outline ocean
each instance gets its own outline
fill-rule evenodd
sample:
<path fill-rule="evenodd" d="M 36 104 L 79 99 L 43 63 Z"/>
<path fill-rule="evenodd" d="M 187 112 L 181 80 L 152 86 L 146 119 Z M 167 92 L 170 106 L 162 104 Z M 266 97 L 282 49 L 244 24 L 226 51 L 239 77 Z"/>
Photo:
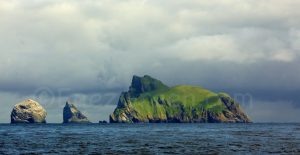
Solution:
<path fill-rule="evenodd" d="M 33 125 L 25 124 L 19 124 L 15 125 L 5 124 L 0 124 L 0 154 L 269 154 L 273 153 L 278 154 L 300 154 L 300 124 L 252 123 L 250 124 L 67 124 L 37 124 Z"/>

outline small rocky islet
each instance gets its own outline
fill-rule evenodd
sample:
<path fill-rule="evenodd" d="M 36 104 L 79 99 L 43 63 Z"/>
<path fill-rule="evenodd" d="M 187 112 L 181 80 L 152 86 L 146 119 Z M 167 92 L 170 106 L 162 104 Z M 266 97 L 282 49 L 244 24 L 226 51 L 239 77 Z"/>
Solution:
<path fill-rule="evenodd" d="M 15 105 L 11 113 L 11 122 L 12 124 L 19 123 L 46 123 L 46 118 L 47 114 L 45 109 L 38 102 L 31 99 L 30 99 L 23 101 Z M 66 104 L 63 110 L 63 123 L 91 123 L 85 115 L 74 106 L 76 105 L 66 102 Z"/>
<path fill-rule="evenodd" d="M 142 77 L 134 76 L 128 91 L 121 93 L 117 106 L 114 111 L 109 117 L 109 122 L 112 123 L 250 123 L 251 121 L 249 117 L 244 113 L 239 104 L 226 93 L 215 93 L 203 88 L 194 86 L 182 85 L 171 87 L 164 84 L 160 81 L 149 76 L 146 75 Z M 11 123 L 46 123 L 47 112 L 39 103 L 31 99 L 28 99 L 15 105 L 11 113 Z M 65 106 L 63 109 L 63 123 L 90 123 L 87 117 L 72 104 L 66 102 Z M 99 122 L 100 124 L 109 123 L 104 120 Z"/>
<path fill-rule="evenodd" d="M 69 104 L 71 103 L 66 102 L 66 104 L 63 110 L 63 123 L 91 123 L 85 115 L 80 111 L 76 108 L 74 104 Z"/>
<path fill-rule="evenodd" d="M 11 123 L 46 123 L 46 118 L 47 114 L 45 109 L 37 102 L 33 100 L 29 99 L 24 101 L 23 101 L 15 105 L 11 113 Z"/>

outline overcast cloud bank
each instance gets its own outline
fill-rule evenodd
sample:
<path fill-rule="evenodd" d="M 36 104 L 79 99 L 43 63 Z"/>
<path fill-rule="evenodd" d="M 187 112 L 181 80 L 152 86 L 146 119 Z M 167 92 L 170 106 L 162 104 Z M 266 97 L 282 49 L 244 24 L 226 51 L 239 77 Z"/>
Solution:
<path fill-rule="evenodd" d="M 61 122 L 62 116 L 62 108 L 66 100 L 73 100 L 81 110 L 95 122 L 102 119 L 106 119 L 115 106 L 119 93 L 128 89 L 132 75 L 141 75 L 148 74 L 161 80 L 171 86 L 181 84 L 190 84 L 202 86 L 217 92 L 222 91 L 228 92 L 232 95 L 239 94 L 251 94 L 253 102 L 244 104 L 247 112 L 257 121 L 299 121 L 300 67 L 299 53 L 300 47 L 300 20 L 299 1 L 289 0 L 242 1 L 224 0 L 200 1 L 196 0 L 184 1 L 135 0 L 71 1 L 21 1 L 13 0 L 9 1 L 1 0 L 0 5 L 0 72 L 0 89 L 1 111 L 0 122 L 8 122 L 11 109 L 14 104 L 29 97 L 37 99 L 47 108 L 49 122 Z M 279 112 L 282 117 L 278 118 Z"/>

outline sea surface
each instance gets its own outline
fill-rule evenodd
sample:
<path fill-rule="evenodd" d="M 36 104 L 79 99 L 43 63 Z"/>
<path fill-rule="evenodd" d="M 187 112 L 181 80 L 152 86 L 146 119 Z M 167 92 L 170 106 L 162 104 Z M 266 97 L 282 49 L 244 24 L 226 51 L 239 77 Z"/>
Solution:
<path fill-rule="evenodd" d="M 94 124 L 70 125 L 56 124 L 30 125 L 18 124 L 20 125 L 0 124 L 0 154 L 268 154 L 272 153 L 279 154 L 300 154 L 300 124 L 270 124 L 254 123 L 252 124 Z"/>

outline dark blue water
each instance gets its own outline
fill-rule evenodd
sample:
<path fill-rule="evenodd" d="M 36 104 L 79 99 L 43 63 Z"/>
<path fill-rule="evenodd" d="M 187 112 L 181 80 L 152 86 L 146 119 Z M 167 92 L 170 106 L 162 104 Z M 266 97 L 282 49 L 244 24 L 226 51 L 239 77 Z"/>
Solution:
<path fill-rule="evenodd" d="M 75 125 L 48 124 L 44 125 L 14 125 L 4 124 L 0 125 L 0 154 L 25 154 L 29 153 L 44 154 L 264 154 L 268 153 L 287 154 L 300 154 L 300 124 L 257 124 L 252 124 L 105 124 Z"/>

